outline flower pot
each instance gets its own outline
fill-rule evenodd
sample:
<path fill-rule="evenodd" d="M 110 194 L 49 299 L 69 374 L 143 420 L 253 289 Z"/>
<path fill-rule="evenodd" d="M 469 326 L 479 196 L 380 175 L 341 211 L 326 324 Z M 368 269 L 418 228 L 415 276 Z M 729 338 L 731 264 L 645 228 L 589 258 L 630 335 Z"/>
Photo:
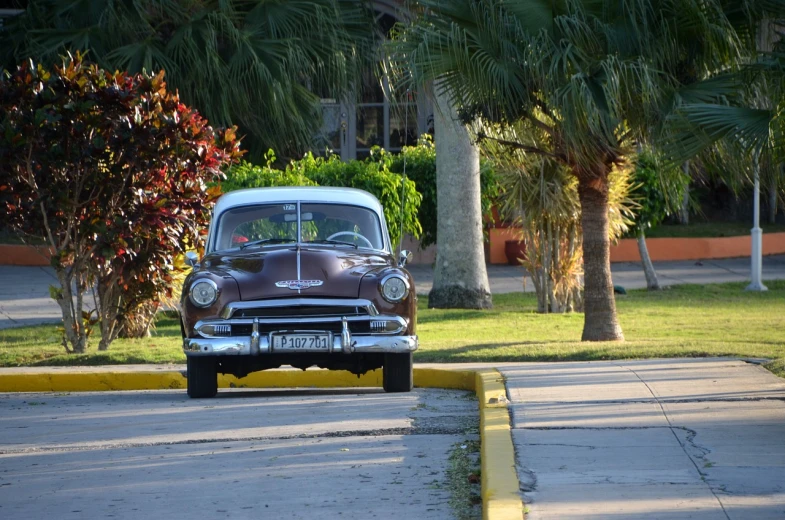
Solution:
<path fill-rule="evenodd" d="M 505 254 L 509 265 L 514 265 L 519 266 L 521 260 L 526 258 L 526 245 L 524 240 L 510 240 L 505 242 Z"/>

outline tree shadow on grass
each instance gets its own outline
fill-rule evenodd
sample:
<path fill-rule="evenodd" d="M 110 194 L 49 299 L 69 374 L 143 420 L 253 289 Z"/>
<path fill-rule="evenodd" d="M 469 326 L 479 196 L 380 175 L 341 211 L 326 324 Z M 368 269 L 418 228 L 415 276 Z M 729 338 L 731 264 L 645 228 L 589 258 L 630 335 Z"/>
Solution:
<path fill-rule="evenodd" d="M 585 361 L 604 361 L 618 359 L 635 359 L 727 357 L 737 357 L 733 353 L 711 352 L 703 349 L 686 347 L 682 352 L 669 352 L 665 355 L 658 355 L 654 352 L 643 352 L 639 349 L 626 349 L 624 343 L 584 343 L 578 342 L 566 344 L 564 352 L 538 351 L 493 352 L 493 350 L 531 347 L 537 349 L 549 346 L 552 350 L 558 342 L 532 341 L 516 341 L 474 344 L 436 350 L 417 350 L 414 361 L 420 363 L 437 362 L 449 363 L 492 362 L 552 362 Z"/>
<path fill-rule="evenodd" d="M 49 356 L 34 362 L 29 363 L 29 366 L 90 366 L 113 365 L 159 364 L 147 356 L 124 352 L 119 349 L 114 351 L 100 352 L 90 352 L 86 354 L 68 354 L 60 353 Z M 185 361 L 185 356 L 183 356 L 183 364 Z M 166 362 L 160 362 L 160 364 L 166 364 Z"/>

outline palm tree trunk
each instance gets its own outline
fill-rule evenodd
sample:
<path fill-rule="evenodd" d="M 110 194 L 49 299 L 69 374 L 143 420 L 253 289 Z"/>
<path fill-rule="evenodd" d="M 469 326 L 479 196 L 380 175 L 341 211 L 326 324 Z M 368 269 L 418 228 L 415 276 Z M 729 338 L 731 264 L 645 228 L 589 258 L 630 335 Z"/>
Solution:
<path fill-rule="evenodd" d="M 659 284 L 657 274 L 649 255 L 646 243 L 646 239 L 644 231 L 641 229 L 638 231 L 637 242 L 644 272 L 647 284 L 647 290 L 660 290 L 661 288 Z"/>
<path fill-rule="evenodd" d="M 623 340 L 624 336 L 617 319 L 610 266 L 610 248 L 608 213 L 608 185 L 607 176 L 593 178 L 586 175 L 580 175 L 578 188 L 581 210 L 581 223 L 583 234 L 584 286 L 584 302 L 585 314 L 582 341 L 604 341 Z"/>
<path fill-rule="evenodd" d="M 437 181 L 437 257 L 434 272 L 434 283 L 429 295 L 429 306 L 433 308 L 466 308 L 483 309 L 492 307 L 492 303 L 484 255 L 480 193 L 479 151 L 472 141 L 468 131 L 459 120 L 455 109 L 446 97 L 438 95 L 438 84 L 436 88 L 434 117 Z"/>

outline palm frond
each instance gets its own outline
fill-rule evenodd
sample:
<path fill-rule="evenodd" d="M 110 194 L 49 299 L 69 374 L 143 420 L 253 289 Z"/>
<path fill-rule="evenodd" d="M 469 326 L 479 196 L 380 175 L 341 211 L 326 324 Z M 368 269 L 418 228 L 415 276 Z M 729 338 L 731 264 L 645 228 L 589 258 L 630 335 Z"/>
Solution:
<path fill-rule="evenodd" d="M 683 104 L 672 118 L 670 123 L 671 127 L 662 147 L 676 163 L 697 155 L 718 140 L 727 138 L 736 140 L 744 151 L 751 152 L 766 147 L 771 135 L 770 128 L 774 114 L 771 110 L 705 103 L 703 104 Z"/>
<path fill-rule="evenodd" d="M 335 98 L 347 97 L 360 71 L 373 56 L 373 26 L 368 2 L 343 0 L 210 0 L 184 3 L 179 0 L 129 0 L 121 2 L 102 0 L 30 0 L 25 14 L 0 32 L 0 47 L 12 41 L 5 66 L 12 67 L 16 61 L 29 57 L 45 61 L 57 61 L 65 51 L 89 50 L 89 57 L 107 69 L 123 69 L 134 72 L 165 69 L 170 86 L 179 90 L 184 101 L 198 108 L 216 126 L 239 124 L 248 144 L 254 142 L 260 155 L 272 146 L 282 156 L 307 150 L 320 117 L 318 97 L 307 91 L 324 92 Z"/>

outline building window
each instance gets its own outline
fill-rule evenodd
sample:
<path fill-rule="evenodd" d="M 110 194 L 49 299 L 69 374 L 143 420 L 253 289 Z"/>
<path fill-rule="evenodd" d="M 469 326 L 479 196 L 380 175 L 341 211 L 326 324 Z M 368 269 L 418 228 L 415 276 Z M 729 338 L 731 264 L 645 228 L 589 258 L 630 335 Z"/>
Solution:
<path fill-rule="evenodd" d="M 323 125 L 317 137 L 315 151 L 339 154 L 343 160 L 363 159 L 369 156 L 373 147 L 377 146 L 391 152 L 399 152 L 403 146 L 415 145 L 420 134 L 432 132 L 432 105 L 422 96 L 418 97 L 414 94 L 395 96 L 391 93 L 387 78 L 379 78 L 371 69 L 363 74 L 359 91 L 355 101 L 340 102 L 333 99 L 322 99 Z M 376 23 L 379 33 L 387 37 L 396 20 L 389 13 L 377 13 Z"/>

